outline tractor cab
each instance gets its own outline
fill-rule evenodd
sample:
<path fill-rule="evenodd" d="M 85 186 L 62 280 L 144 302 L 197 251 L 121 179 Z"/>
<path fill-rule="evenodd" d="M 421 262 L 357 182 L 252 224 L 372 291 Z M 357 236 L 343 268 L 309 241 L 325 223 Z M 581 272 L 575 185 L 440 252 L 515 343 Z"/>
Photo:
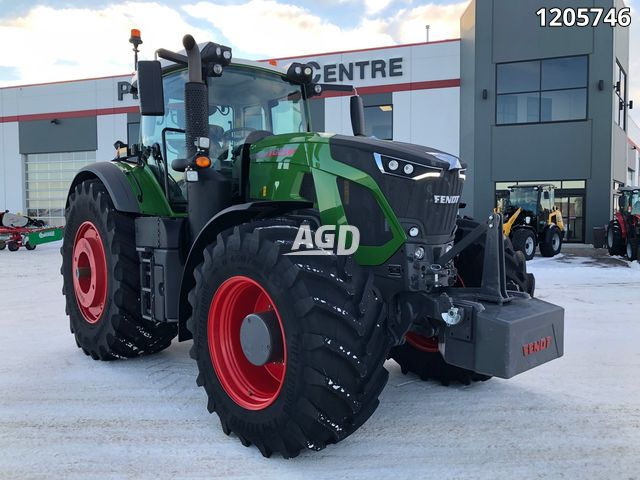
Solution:
<path fill-rule="evenodd" d="M 564 226 L 561 214 L 555 205 L 554 185 L 548 184 L 539 184 L 537 185 L 516 185 L 509 187 L 509 194 L 506 201 L 506 208 L 504 213 L 505 221 L 503 229 L 505 235 L 511 238 L 515 249 L 523 252 L 527 260 L 534 257 L 536 246 L 540 244 L 540 250 L 543 256 L 554 256 L 560 252 L 564 230 Z"/>
<path fill-rule="evenodd" d="M 506 212 L 507 215 L 511 214 L 520 209 L 525 213 L 533 217 L 538 217 L 541 215 L 548 214 L 555 210 L 555 199 L 554 186 L 549 184 L 543 184 L 539 185 L 518 185 L 510 186 L 506 204 L 507 205 Z"/>
<path fill-rule="evenodd" d="M 209 155 L 212 169 L 220 173 L 231 182 L 232 197 L 240 196 L 241 158 L 248 153 L 242 146 L 254 143 L 269 136 L 305 132 L 309 131 L 309 115 L 302 86 L 287 79 L 286 71 L 262 63 L 239 60 L 235 60 L 224 69 L 224 75 L 207 75 L 203 79 L 208 86 L 207 134 Z M 141 145 L 145 148 L 156 146 L 157 153 L 146 160 L 157 176 L 159 181 L 166 186 L 166 193 L 172 205 L 179 210 L 186 210 L 187 200 L 185 173 L 183 168 L 173 169 L 175 160 L 187 158 L 185 103 L 185 85 L 188 81 L 188 72 L 185 66 L 172 64 L 163 68 L 162 85 L 164 96 L 164 115 L 144 115 L 141 120 Z"/>
<path fill-rule="evenodd" d="M 640 216 L 640 188 L 636 187 L 624 187 L 619 189 L 620 195 L 618 200 L 619 210 L 621 212 L 625 212 L 632 215 Z"/>

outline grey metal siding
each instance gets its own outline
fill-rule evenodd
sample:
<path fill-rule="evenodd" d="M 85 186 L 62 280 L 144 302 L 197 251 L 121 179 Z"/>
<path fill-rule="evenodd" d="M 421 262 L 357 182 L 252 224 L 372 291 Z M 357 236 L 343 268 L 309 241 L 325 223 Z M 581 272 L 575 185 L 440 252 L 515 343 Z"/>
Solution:
<path fill-rule="evenodd" d="M 624 134 L 616 125 L 612 129 L 613 105 L 613 67 L 616 55 L 628 74 L 628 31 L 603 25 L 597 28 L 541 28 L 535 12 L 542 7 L 583 7 L 596 6 L 608 9 L 614 5 L 614 0 L 531 0 L 524 1 L 502 0 L 474 0 L 461 19 L 461 159 L 471 165 L 473 188 L 473 215 L 483 217 L 494 207 L 495 181 L 570 180 L 586 179 L 586 240 L 591 241 L 591 228 L 608 222 L 612 210 L 611 199 L 612 177 L 627 174 L 618 151 L 623 150 Z M 496 126 L 496 63 L 580 55 L 589 55 L 589 74 L 587 92 L 588 111 L 586 121 L 578 121 L 528 125 Z M 483 99 L 483 89 L 488 97 Z M 620 8 L 620 0 L 615 1 Z"/>
<path fill-rule="evenodd" d="M 70 118 L 63 118 L 56 120 L 44 120 L 24 121 L 19 123 L 19 154 L 49 153 L 83 151 L 92 151 L 97 150 L 97 120 L 95 116 L 90 117 Z"/>

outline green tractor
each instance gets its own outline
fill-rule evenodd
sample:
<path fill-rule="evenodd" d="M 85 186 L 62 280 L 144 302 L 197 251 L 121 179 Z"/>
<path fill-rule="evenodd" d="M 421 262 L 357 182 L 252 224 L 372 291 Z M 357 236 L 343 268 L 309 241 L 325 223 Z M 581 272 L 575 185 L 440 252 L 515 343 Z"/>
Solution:
<path fill-rule="evenodd" d="M 140 142 L 134 146 L 116 142 L 118 154 L 114 161 L 94 163 L 77 173 L 68 195 L 61 269 L 71 330 L 79 347 L 95 360 L 112 360 L 156 353 L 168 347 L 176 335 L 180 341 L 193 339 L 191 352 L 199 371 L 196 382 L 206 390 L 208 411 L 217 413 L 225 434 L 234 433 L 246 447 L 254 443 L 263 455 L 297 456 L 302 449 L 319 450 L 350 435 L 374 413 L 389 375 L 383 366 L 387 358 L 395 359 L 403 370 L 446 383 L 511 377 L 563 355 L 563 309 L 532 297 L 534 284 L 523 259 L 502 236 L 502 216 L 492 213 L 483 223 L 457 216 L 466 170 L 456 157 L 431 148 L 364 137 L 362 100 L 356 94 L 350 98 L 354 137 L 311 131 L 308 99 L 331 89 L 348 96 L 353 89 L 312 83 L 312 67 L 295 62 L 286 70 L 262 63 L 233 59 L 229 48 L 213 43 L 198 45 L 189 34 L 183 38 L 184 54 L 158 49 L 156 61 L 139 61 L 135 82 L 142 116 Z"/>

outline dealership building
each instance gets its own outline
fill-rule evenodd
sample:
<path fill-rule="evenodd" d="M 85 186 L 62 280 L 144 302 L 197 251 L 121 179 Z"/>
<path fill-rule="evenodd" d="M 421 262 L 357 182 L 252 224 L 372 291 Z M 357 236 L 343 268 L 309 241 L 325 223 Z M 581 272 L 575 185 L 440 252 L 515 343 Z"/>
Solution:
<path fill-rule="evenodd" d="M 284 67 L 293 61 L 310 62 L 317 82 L 354 85 L 364 101 L 367 133 L 379 138 L 425 145 L 460 156 L 469 166 L 463 201 L 467 202 L 466 214 L 482 217 L 494 207 L 511 184 L 552 183 L 556 186 L 556 201 L 568 226 L 567 241 L 590 242 L 592 227 L 607 224 L 615 205 L 615 190 L 621 185 L 638 185 L 640 130 L 629 116 L 629 29 L 606 25 L 578 28 L 541 28 L 535 13 L 546 1 L 473 0 L 461 18 L 461 39 L 339 52 L 317 53 L 302 57 L 270 59 L 271 64 Z M 63 224 L 63 208 L 68 186 L 75 171 L 89 162 L 110 160 L 114 155 L 114 140 L 137 143 L 140 121 L 137 101 L 129 91 L 131 75 L 0 88 L 0 208 L 42 218 L 53 224 Z M 348 96 L 328 96 L 310 102 L 313 130 L 347 134 L 351 131 Z M 603 7 L 624 6 L 611 0 L 597 2 Z M 561 3 L 580 5 L 578 0 Z"/>

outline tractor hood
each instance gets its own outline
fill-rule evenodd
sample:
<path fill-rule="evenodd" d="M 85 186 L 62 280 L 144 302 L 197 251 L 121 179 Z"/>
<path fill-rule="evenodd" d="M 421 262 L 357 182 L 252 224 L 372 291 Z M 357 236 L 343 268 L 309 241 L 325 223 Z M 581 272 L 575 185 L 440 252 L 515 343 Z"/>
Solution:
<path fill-rule="evenodd" d="M 430 147 L 400 142 L 380 140 L 372 137 L 359 137 L 338 135 L 334 135 L 330 140 L 330 145 L 340 148 L 356 149 L 360 151 L 387 157 L 394 158 L 444 171 L 459 169 L 466 169 L 466 165 L 460 162 L 460 160 L 455 156 Z"/>
<path fill-rule="evenodd" d="M 429 147 L 397 142 L 384 141 L 372 138 L 335 135 L 329 139 L 331 157 L 335 160 L 352 166 L 370 175 L 380 189 L 397 217 L 407 230 L 417 225 L 420 234 L 413 239 L 426 243 L 442 245 L 452 241 L 465 177 L 465 166 L 454 156 Z M 368 196 L 367 191 L 359 191 L 355 188 L 349 188 L 349 196 L 353 204 L 365 213 L 366 222 L 373 226 L 368 233 L 369 237 L 384 238 L 383 232 L 386 228 L 383 217 L 377 213 L 374 207 L 362 208 L 366 204 Z M 350 216 L 352 224 L 357 213 Z M 348 210 L 346 218 L 350 218 Z"/>

